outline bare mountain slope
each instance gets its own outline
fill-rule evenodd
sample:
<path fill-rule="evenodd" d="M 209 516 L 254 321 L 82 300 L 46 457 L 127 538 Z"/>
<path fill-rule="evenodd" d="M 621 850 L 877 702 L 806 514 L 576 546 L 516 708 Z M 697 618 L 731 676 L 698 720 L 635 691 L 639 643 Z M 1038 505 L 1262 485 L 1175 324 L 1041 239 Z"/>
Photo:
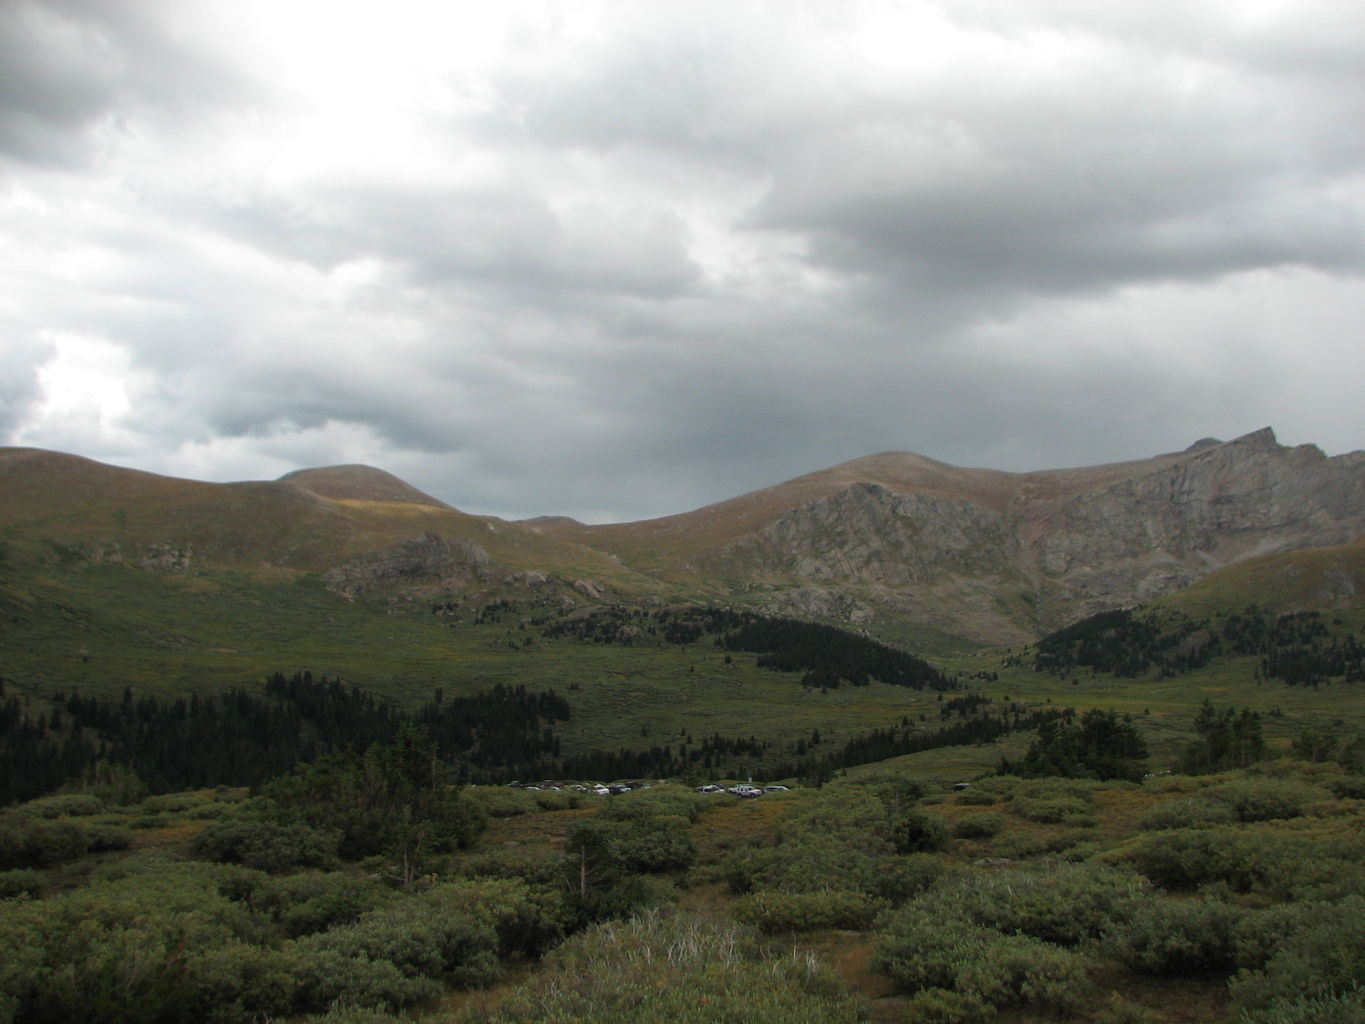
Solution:
<path fill-rule="evenodd" d="M 751 602 L 791 614 L 881 625 L 921 626 L 986 642 L 1025 640 L 1086 615 L 1171 593 L 1224 567 L 1258 555 L 1350 543 L 1365 534 L 1365 452 L 1327 458 L 1316 446 L 1283 447 L 1268 428 L 1225 443 L 1206 439 L 1183 451 L 1126 463 L 1026 473 L 960 468 L 910 453 L 890 452 L 859 459 L 683 514 L 643 522 L 590 526 L 554 516 L 514 523 L 462 513 L 378 469 L 352 465 L 300 471 L 278 480 L 211 485 L 111 467 L 77 457 L 27 449 L 0 449 L 0 527 L 42 556 L 43 545 L 69 556 L 175 571 L 201 566 L 292 574 L 314 572 L 336 591 L 351 595 L 376 590 L 414 597 L 453 591 L 484 601 L 497 596 L 562 594 L 578 600 L 711 599 Z"/>
<path fill-rule="evenodd" d="M 82 457 L 32 449 L 0 448 L 0 526 L 11 540 L 35 553 L 32 557 L 118 562 L 158 571 L 225 569 L 290 577 L 316 571 L 335 590 L 350 595 L 373 590 L 399 590 L 414 595 L 446 591 L 567 590 L 586 577 L 593 592 L 625 588 L 632 593 L 648 592 L 654 585 L 618 565 L 611 556 L 544 536 L 513 523 L 463 513 L 382 471 L 360 465 L 301 471 L 277 480 L 220 484 L 189 481 L 105 465 Z"/>
<path fill-rule="evenodd" d="M 1182 452 L 1111 465 L 1026 473 L 958 468 L 908 453 L 882 453 L 684 514 L 645 522 L 603 526 L 545 526 L 541 532 L 601 548 L 656 576 L 751 593 L 756 586 L 767 590 L 769 602 L 794 612 L 860 620 L 895 616 L 985 640 L 1019 640 L 1103 609 L 1136 603 L 1177 589 L 1217 569 L 1253 555 L 1348 542 L 1365 532 L 1365 452 L 1329 458 L 1314 446 L 1283 447 L 1268 427 L 1230 442 L 1201 441 Z"/>

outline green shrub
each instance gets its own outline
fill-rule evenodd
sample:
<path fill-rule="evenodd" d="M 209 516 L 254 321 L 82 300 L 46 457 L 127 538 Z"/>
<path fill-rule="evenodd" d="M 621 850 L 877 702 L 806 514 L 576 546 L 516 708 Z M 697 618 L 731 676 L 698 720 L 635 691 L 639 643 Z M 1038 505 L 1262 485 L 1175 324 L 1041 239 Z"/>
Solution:
<path fill-rule="evenodd" d="M 970 792 L 984 794 L 1007 797 L 1019 790 L 1025 784 L 1020 777 L 1012 775 L 993 775 L 975 781 Z"/>
<path fill-rule="evenodd" d="M 949 879 L 908 905 L 904 913 L 913 913 L 932 921 L 955 917 L 975 925 L 1028 936 L 1059 945 L 1074 946 L 1098 937 L 1108 928 L 1125 903 L 1143 890 L 1142 880 L 1131 872 L 1087 864 L 1054 863 L 1041 868 L 1024 867 L 965 872 Z"/>
<path fill-rule="evenodd" d="M 464 791 L 466 798 L 483 810 L 489 818 L 506 818 L 535 812 L 540 808 L 533 793 L 522 789 L 506 787 L 472 787 Z"/>
<path fill-rule="evenodd" d="M 1168 889 L 1186 889 L 1221 882 L 1237 892 L 1256 892 L 1279 897 L 1326 899 L 1351 893 L 1365 893 L 1365 870 L 1362 866 L 1362 842 L 1358 839 L 1318 840 L 1311 837 L 1226 829 L 1185 829 L 1148 835 L 1126 850 L 1123 857 L 1150 880 Z"/>
<path fill-rule="evenodd" d="M 399 1008 L 438 998 L 443 993 L 443 986 L 437 978 L 418 973 L 406 972 L 390 960 L 373 957 L 362 949 L 346 947 L 340 944 L 344 936 L 338 936 L 332 945 L 312 945 L 298 951 L 297 987 L 296 998 L 302 1008 L 316 1010 L 340 1003 L 363 1007 L 384 1007 Z M 311 936 L 306 941 L 323 937 Z"/>
<path fill-rule="evenodd" d="M 219 862 L 240 864 L 268 872 L 277 873 L 297 868 L 328 866 L 336 861 L 340 833 L 333 830 L 320 830 L 304 824 L 279 824 L 241 819 L 216 822 L 207 826 L 197 834 L 190 845 L 194 856 Z"/>
<path fill-rule="evenodd" d="M 257 916 L 214 890 L 219 872 L 210 866 L 161 861 L 132 870 L 120 877 L 95 875 L 88 888 L 51 897 L 31 906 L 41 925 L 42 940 L 30 955 L 28 988 L 18 993 L 20 1019 L 35 1022 L 76 1020 L 168 1021 L 209 1019 L 199 995 L 208 976 L 211 952 L 233 943 L 255 944 L 269 937 L 269 930 Z M 15 923 L 7 906 L 6 919 Z"/>
<path fill-rule="evenodd" d="M 956 989 L 959 967 L 982 953 L 996 933 L 991 930 L 958 918 L 935 919 L 923 913 L 902 912 L 891 914 L 889 922 L 879 933 L 871 964 L 873 970 L 890 978 L 902 992 L 914 993 L 924 989 Z"/>
<path fill-rule="evenodd" d="M 407 1024 L 411 1019 L 408 1015 L 398 1016 L 373 1008 L 350 1005 L 337 1005 L 324 1014 L 312 1015 L 301 1018 L 301 1024 Z"/>
<path fill-rule="evenodd" d="M 45 876 L 40 871 L 32 869 L 14 869 L 0 872 L 0 899 L 11 899 L 22 895 L 39 896 L 46 886 Z"/>
<path fill-rule="evenodd" d="M 536 809 L 550 812 L 576 809 L 582 807 L 587 797 L 575 791 L 569 790 L 535 790 L 527 792 L 533 798 Z"/>
<path fill-rule="evenodd" d="M 66 793 L 40 798 L 23 804 L 21 809 L 24 814 L 48 819 L 67 817 L 86 817 L 104 813 L 108 808 L 103 800 L 91 793 Z"/>
<path fill-rule="evenodd" d="M 897 902 L 924 891 L 942 874 L 943 865 L 929 854 L 894 855 L 887 853 L 872 855 L 864 854 L 844 836 L 818 834 L 799 839 L 789 839 L 775 847 L 744 847 L 730 853 L 721 864 L 720 872 L 733 894 L 740 895 L 753 891 L 810 892 L 838 889 Z"/>
<path fill-rule="evenodd" d="M 1317 923 L 1324 914 L 1331 916 L 1336 910 L 1331 905 L 1318 901 L 1302 901 L 1246 910 L 1238 923 L 1235 934 L 1238 967 L 1249 970 L 1260 970 L 1282 949 L 1285 938 Z"/>
<path fill-rule="evenodd" d="M 599 812 L 604 817 L 615 820 L 635 820 L 654 817 L 676 817 L 692 822 L 698 820 L 703 813 L 715 806 L 714 798 L 675 786 L 659 786 L 653 788 L 620 795 L 609 800 Z"/>
<path fill-rule="evenodd" d="M 1339 799 L 1365 799 L 1365 775 L 1359 774 L 1350 774 L 1332 777 L 1326 780 L 1326 785 L 1333 795 Z"/>
<path fill-rule="evenodd" d="M 143 812 L 154 814 L 169 812 L 182 813 L 201 806 L 207 802 L 203 799 L 190 793 L 173 793 L 149 796 L 141 802 L 140 808 Z"/>
<path fill-rule="evenodd" d="M 1006 822 L 1005 815 L 998 813 L 987 813 L 968 816 L 956 820 L 953 825 L 953 834 L 956 838 L 975 839 L 991 838 L 997 835 L 1003 828 Z"/>
<path fill-rule="evenodd" d="M 778 836 L 784 842 L 789 840 L 802 841 L 815 836 L 839 837 L 846 847 L 870 855 L 893 853 L 893 808 L 871 787 L 842 784 L 803 792 L 801 801 L 783 817 L 778 827 Z"/>
<path fill-rule="evenodd" d="M 998 794 L 982 789 L 969 789 L 958 793 L 954 797 L 954 803 L 966 806 L 988 806 L 997 803 Z"/>
<path fill-rule="evenodd" d="M 1253 890 L 1283 892 L 1286 887 L 1285 878 L 1294 870 L 1293 857 L 1307 852 L 1281 836 L 1254 835 L 1223 829 L 1179 829 L 1144 837 L 1127 851 L 1126 858 L 1137 870 L 1157 884 L 1169 889 L 1188 889 L 1215 882 L 1224 883 L 1235 891 L 1244 892 Z"/>
<path fill-rule="evenodd" d="M 1072 795 L 1056 795 L 1032 797 L 1016 795 L 1009 800 L 1008 805 L 1010 810 L 1027 820 L 1042 824 L 1056 824 L 1072 822 L 1079 818 L 1088 818 L 1091 809 L 1088 801 Z"/>
<path fill-rule="evenodd" d="M 1063 854 L 1091 841 L 1094 834 L 1089 830 L 1077 828 L 1063 832 L 1041 835 L 1024 834 L 1007 836 L 994 845 L 994 850 L 997 855 L 1008 858 L 1017 859 Z"/>
<path fill-rule="evenodd" d="M 1141 787 L 1146 791 L 1156 793 L 1193 793 L 1204 787 L 1206 783 L 1205 777 L 1176 774 L 1161 774 L 1144 780 Z"/>
<path fill-rule="evenodd" d="M 996 1008 L 1025 1005 L 1052 1012 L 1071 1012 L 1088 994 L 1087 961 L 1074 952 L 1023 935 L 1009 935 L 956 918 L 936 918 L 926 913 L 895 913 L 880 934 L 872 961 L 873 969 L 891 978 L 901 990 L 910 993 L 939 989 L 966 995 L 965 1008 L 972 1011 L 977 1003 Z"/>
<path fill-rule="evenodd" d="M 687 868 L 696 861 L 696 848 L 684 820 L 675 818 L 613 819 L 599 814 L 578 822 L 571 828 L 564 848 L 569 857 L 585 854 L 616 870 L 631 872 L 655 872 Z"/>
<path fill-rule="evenodd" d="M 974 995 L 938 988 L 928 988 L 916 992 L 905 1002 L 907 1013 L 904 1019 L 919 1024 L 984 1024 L 996 1016 L 996 1009 Z"/>
<path fill-rule="evenodd" d="M 1020 935 L 1006 935 L 991 940 L 980 953 L 963 964 L 957 978 L 957 988 L 991 1006 L 999 1008 L 1024 1006 L 1058 1014 L 1069 1014 L 1078 1010 L 1089 994 L 1090 986 L 1086 972 L 1087 960 L 1074 952 Z"/>
<path fill-rule="evenodd" d="M 947 844 L 949 836 L 948 824 L 941 815 L 915 810 L 908 810 L 895 816 L 890 825 L 890 839 L 897 853 L 931 852 L 943 849 Z"/>
<path fill-rule="evenodd" d="M 1325 995 L 1340 996 L 1360 992 L 1358 985 L 1365 976 L 1365 897 L 1353 895 L 1331 904 L 1318 904 L 1315 913 L 1295 921 L 1299 926 L 1282 937 L 1277 947 L 1260 968 L 1239 971 L 1229 985 L 1235 1003 L 1244 1010 L 1266 1010 L 1278 1003 L 1289 1003 Z"/>
<path fill-rule="evenodd" d="M 1235 966 L 1237 958 L 1236 932 L 1243 913 L 1239 908 L 1216 900 L 1179 901 L 1160 896 L 1131 901 L 1121 917 L 1106 934 L 1106 943 L 1118 960 L 1137 973 L 1152 975 L 1196 975 L 1230 973 Z"/>
<path fill-rule="evenodd" d="M 498 976 L 501 956 L 536 954 L 563 936 L 564 910 L 562 900 L 509 881 L 443 884 L 368 911 L 355 922 L 296 940 L 304 1008 L 322 1008 L 340 1001 L 362 1006 L 403 1007 L 438 995 L 445 984 L 464 986 L 488 984 Z"/>
<path fill-rule="evenodd" d="M 130 829 L 117 825 L 102 823 L 95 823 L 90 828 L 87 844 L 87 852 L 100 852 L 129 849 L 132 842 L 132 834 Z"/>
<path fill-rule="evenodd" d="M 945 871 L 944 863 L 938 858 L 926 853 L 913 853 L 905 855 L 879 858 L 870 861 L 870 877 L 859 876 L 860 885 L 858 891 L 871 894 L 897 903 L 925 892 L 941 879 Z"/>
<path fill-rule="evenodd" d="M 193 991 L 184 1019 L 225 1024 L 236 1024 L 243 1021 L 268 1021 L 292 1014 L 298 1006 L 299 986 L 297 979 L 299 964 L 290 948 L 279 949 L 246 944 L 234 940 L 205 949 L 195 966 Z"/>
<path fill-rule="evenodd" d="M 46 976 L 46 943 L 52 927 L 52 920 L 39 901 L 16 900 L 0 908 L 0 960 L 0 1022 L 7 1024 L 18 1019 L 21 1008 L 44 983 Z"/>
<path fill-rule="evenodd" d="M 285 934 L 292 938 L 323 931 L 335 925 L 349 923 L 391 898 L 391 892 L 373 881 L 338 872 L 329 873 L 308 872 L 268 880 L 250 894 L 250 906 L 268 914 L 278 923 Z"/>
<path fill-rule="evenodd" d="M 43 820 L 16 814 L 10 814 L 0 818 L 0 871 L 15 868 L 43 868 L 74 859 L 86 853 L 90 842 L 91 830 L 87 824 L 69 819 Z"/>
<path fill-rule="evenodd" d="M 589 889 L 585 894 L 580 891 L 573 891 L 572 900 L 582 923 L 629 919 L 643 913 L 667 907 L 677 902 L 678 894 L 676 886 L 667 878 L 648 875 L 625 875 L 605 885 Z"/>
<path fill-rule="evenodd" d="M 736 901 L 733 910 L 736 919 L 766 933 L 806 931 L 825 928 L 866 929 L 886 904 L 858 893 L 845 890 L 827 890 L 822 892 L 795 893 L 779 892 L 759 892 L 742 897 Z"/>
<path fill-rule="evenodd" d="M 1240 821 L 1249 822 L 1297 817 L 1302 815 L 1307 805 L 1324 799 L 1328 794 L 1323 788 L 1292 779 L 1256 778 L 1225 783 L 1210 790 L 1208 795 L 1227 804 Z"/>
<path fill-rule="evenodd" d="M 1138 819 L 1138 828 L 1146 830 L 1165 830 L 1183 828 L 1200 828 L 1231 823 L 1237 819 L 1236 812 L 1226 803 L 1204 797 L 1197 797 L 1188 799 L 1168 801 L 1152 807 Z"/>
<path fill-rule="evenodd" d="M 550 886 L 558 884 L 563 878 L 563 858 L 548 846 L 530 846 L 490 850 L 467 856 L 460 861 L 456 869 L 459 874 L 472 878 L 492 878 L 519 879 L 530 884 Z"/>

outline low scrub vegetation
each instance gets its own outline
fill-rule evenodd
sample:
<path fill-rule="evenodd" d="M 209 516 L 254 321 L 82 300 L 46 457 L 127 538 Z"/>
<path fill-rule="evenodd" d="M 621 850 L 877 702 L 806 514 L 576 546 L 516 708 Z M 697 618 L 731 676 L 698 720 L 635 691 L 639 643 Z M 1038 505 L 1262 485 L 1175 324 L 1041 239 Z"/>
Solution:
<path fill-rule="evenodd" d="M 1122 781 L 990 777 L 953 796 L 895 769 L 788 794 L 778 801 L 718 799 L 668 784 L 628 795 L 537 803 L 534 792 L 480 791 L 454 821 L 493 821 L 488 840 L 445 828 L 459 789 L 415 807 L 400 829 L 382 832 L 343 795 L 365 777 L 401 792 L 432 765 L 416 745 L 405 744 L 345 763 L 324 784 L 304 770 L 248 799 L 225 791 L 149 797 L 121 809 L 78 792 L 7 810 L 0 825 L 10 859 L 0 876 L 0 1020 L 7 1024 L 72 1020 L 213 1021 L 297 1020 L 333 1024 L 548 1024 L 552 1021 L 867 1021 L 870 998 L 890 992 L 904 1021 L 1081 1020 L 1137 1023 L 1171 1019 L 1159 982 L 1195 986 L 1205 1011 L 1187 1019 L 1207 1024 L 1350 1021 L 1362 1011 L 1365 887 L 1362 809 L 1341 766 L 1284 763 L 1213 777 L 1161 777 L 1144 786 Z M 150 839 L 146 847 L 93 840 L 99 832 Z M 320 800 L 307 814 L 293 810 L 314 785 Z"/>

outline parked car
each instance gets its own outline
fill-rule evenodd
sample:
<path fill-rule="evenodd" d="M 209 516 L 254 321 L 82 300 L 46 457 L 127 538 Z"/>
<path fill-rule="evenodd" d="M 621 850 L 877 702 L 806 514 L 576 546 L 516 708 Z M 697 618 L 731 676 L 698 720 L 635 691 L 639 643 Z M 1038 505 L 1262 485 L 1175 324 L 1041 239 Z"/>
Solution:
<path fill-rule="evenodd" d="M 789 787 L 778 785 L 771 785 L 763 787 L 763 793 L 774 793 L 787 792 L 789 791 Z"/>
<path fill-rule="evenodd" d="M 622 784 L 608 786 L 608 791 L 610 795 L 621 795 L 632 791 L 632 787 Z"/>
<path fill-rule="evenodd" d="M 729 789 L 729 793 L 745 798 L 751 798 L 760 796 L 762 791 L 755 787 L 749 784 L 739 784 Z"/>
<path fill-rule="evenodd" d="M 610 794 L 610 791 L 608 787 L 599 783 L 592 786 L 590 790 L 594 795 L 605 796 Z"/>
<path fill-rule="evenodd" d="M 696 791 L 699 793 L 709 794 L 726 792 L 725 788 L 719 785 L 713 784 L 709 784 L 698 787 Z"/>

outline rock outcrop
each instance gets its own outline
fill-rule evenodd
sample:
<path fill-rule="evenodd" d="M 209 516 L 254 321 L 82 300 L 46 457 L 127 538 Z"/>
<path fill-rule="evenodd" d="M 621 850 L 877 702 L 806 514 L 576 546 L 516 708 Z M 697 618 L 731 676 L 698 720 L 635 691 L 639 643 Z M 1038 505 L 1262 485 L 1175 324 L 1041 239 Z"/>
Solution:
<path fill-rule="evenodd" d="M 1365 452 L 1328 458 L 1316 446 L 1283 447 L 1268 428 L 1225 443 L 1205 438 L 1184 451 L 1128 463 L 1020 474 L 956 468 L 909 453 L 882 453 L 664 521 L 574 529 L 574 540 L 620 553 L 624 561 L 656 541 L 686 552 L 672 565 L 654 558 L 655 576 L 731 581 L 749 594 L 766 587 L 772 607 L 795 614 L 863 621 L 881 612 L 991 642 L 1025 639 L 1100 610 L 1127 606 L 1176 590 L 1224 566 L 1255 555 L 1345 543 L 1365 533 Z"/>
<path fill-rule="evenodd" d="M 399 586 L 435 591 L 462 589 L 473 582 L 486 577 L 491 561 L 486 551 L 476 543 L 461 539 L 450 541 L 438 535 L 429 533 L 373 552 L 368 552 L 324 572 L 321 579 L 330 589 L 350 597 L 378 589 Z"/>

